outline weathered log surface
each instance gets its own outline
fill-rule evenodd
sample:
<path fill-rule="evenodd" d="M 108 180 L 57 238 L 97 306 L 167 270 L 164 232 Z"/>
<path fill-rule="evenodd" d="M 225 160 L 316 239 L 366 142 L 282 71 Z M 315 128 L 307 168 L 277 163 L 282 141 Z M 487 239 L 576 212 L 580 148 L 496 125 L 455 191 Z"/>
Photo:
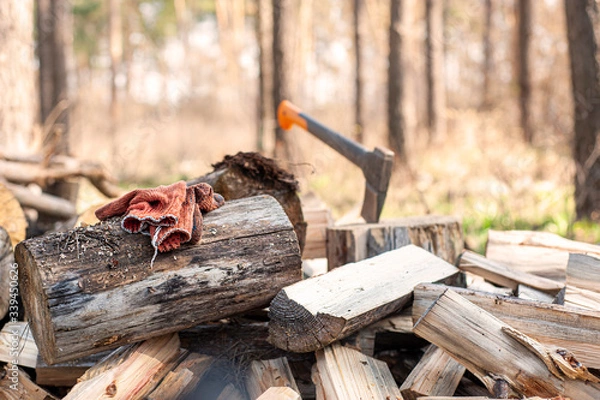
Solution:
<path fill-rule="evenodd" d="M 549 304 L 490 294 L 452 287 L 452 290 L 509 325 L 545 344 L 558 346 L 566 348 L 573 352 L 579 361 L 592 368 L 600 368 L 600 344 L 598 333 L 600 329 L 600 312 L 575 309 L 553 304 Z M 423 284 L 415 287 L 413 307 L 413 319 L 415 323 L 419 318 L 447 288 L 440 285 Z"/>
<path fill-rule="evenodd" d="M 24 305 L 29 316 L 35 339 L 46 362 L 50 364 L 80 357 L 169 332 L 174 332 L 205 322 L 265 306 L 279 290 L 301 278 L 301 262 L 297 239 L 289 220 L 276 200 L 268 196 L 258 196 L 229 202 L 205 216 L 202 241 L 196 245 L 185 245 L 177 251 L 159 254 L 151 269 L 150 262 L 154 253 L 147 236 L 128 234 L 121 229 L 119 218 L 96 225 L 28 240 L 18 245 L 16 250 Z"/>
<path fill-rule="evenodd" d="M 588 372 L 567 350 L 547 347 L 524 335 L 467 300 L 452 290 L 446 290 L 419 319 L 414 327 L 414 332 L 448 352 L 483 382 L 491 393 L 497 393 L 500 387 L 504 395 L 515 395 L 551 397 L 561 395 L 580 400 L 592 400 L 600 398 L 600 387 L 599 380 Z"/>
<path fill-rule="evenodd" d="M 300 352 L 314 351 L 346 336 L 402 308 L 410 300 L 414 287 L 420 283 L 444 280 L 458 275 L 458 269 L 443 260 L 412 244 L 396 250 L 391 251 L 369 259 L 335 269 L 325 274 L 293 284 L 282 289 L 272 301 L 269 310 L 269 341 L 276 346 L 289 351 Z"/>
<path fill-rule="evenodd" d="M 409 217 L 372 224 L 356 224 L 327 228 L 327 254 L 329 270 L 345 264 L 359 261 L 410 244 L 418 245 L 454 265 L 463 250 L 464 244 L 460 222 L 453 216 L 430 216 Z"/>

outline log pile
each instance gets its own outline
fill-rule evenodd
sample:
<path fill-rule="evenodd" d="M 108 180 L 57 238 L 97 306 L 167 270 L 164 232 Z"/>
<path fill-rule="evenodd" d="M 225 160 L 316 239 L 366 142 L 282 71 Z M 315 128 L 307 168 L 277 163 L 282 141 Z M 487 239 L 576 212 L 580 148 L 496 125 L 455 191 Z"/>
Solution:
<path fill-rule="evenodd" d="M 327 249 L 329 272 L 302 280 L 302 258 L 297 232 L 304 225 L 292 223 L 283 203 L 268 195 L 229 199 L 224 206 L 205 215 L 202 242 L 159 255 L 151 266 L 153 251 L 146 236 L 125 234 L 118 219 L 21 241 L 14 250 L 21 296 L 18 322 L 5 317 L 0 335 L 0 390 L 7 398 L 74 399 L 100 398 L 121 399 L 432 399 L 600 399 L 600 247 L 529 232 L 492 232 L 486 256 L 463 250 L 460 223 L 451 217 L 425 217 L 349 226 L 318 226 L 327 231 L 321 249 Z M 548 267 L 493 247 L 513 246 L 516 253 L 542 254 L 557 261 Z M 0 274 L 14 266 L 9 234 L 0 229 L 4 242 Z"/>

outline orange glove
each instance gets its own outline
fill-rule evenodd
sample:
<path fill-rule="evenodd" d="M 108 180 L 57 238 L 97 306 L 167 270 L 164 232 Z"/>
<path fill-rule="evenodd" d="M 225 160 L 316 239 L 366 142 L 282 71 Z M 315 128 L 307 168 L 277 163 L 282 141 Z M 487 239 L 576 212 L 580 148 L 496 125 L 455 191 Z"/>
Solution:
<path fill-rule="evenodd" d="M 183 180 L 168 186 L 162 186 L 152 189 L 138 189 L 124 195 L 120 198 L 96 210 L 95 215 L 102 221 L 114 216 L 126 214 L 121 223 L 122 228 L 128 232 L 133 233 L 139 232 L 151 236 L 153 247 L 162 253 L 179 248 L 182 243 L 190 242 L 194 244 L 200 240 L 202 232 L 202 211 L 206 212 L 211 211 L 221 206 L 224 202 L 223 196 L 214 193 L 212 187 L 204 182 L 187 188 Z"/>

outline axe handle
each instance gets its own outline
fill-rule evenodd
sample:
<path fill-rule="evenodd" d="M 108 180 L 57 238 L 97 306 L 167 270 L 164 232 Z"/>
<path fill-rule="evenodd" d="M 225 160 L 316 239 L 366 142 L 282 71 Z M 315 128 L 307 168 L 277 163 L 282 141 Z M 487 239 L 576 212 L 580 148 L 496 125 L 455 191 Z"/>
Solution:
<path fill-rule="evenodd" d="M 302 112 L 297 106 L 286 100 L 279 104 L 277 114 L 278 122 L 282 129 L 286 130 L 290 129 L 294 124 L 306 130 L 318 138 L 363 170 L 365 156 L 369 151 L 362 145 L 349 139 L 334 131 Z"/>

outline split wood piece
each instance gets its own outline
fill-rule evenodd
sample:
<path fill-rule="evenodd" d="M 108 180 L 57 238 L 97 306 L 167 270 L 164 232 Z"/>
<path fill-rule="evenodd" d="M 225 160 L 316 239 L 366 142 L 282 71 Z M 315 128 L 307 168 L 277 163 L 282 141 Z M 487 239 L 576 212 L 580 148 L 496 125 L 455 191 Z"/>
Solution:
<path fill-rule="evenodd" d="M 314 206 L 303 204 L 302 208 L 305 222 L 306 220 L 306 239 L 303 254 L 302 253 L 303 259 L 324 258 L 327 256 L 327 248 L 326 244 L 327 236 L 327 229 L 333 226 L 333 221 L 330 210 L 323 205 L 318 206 Z"/>
<path fill-rule="evenodd" d="M 317 386 L 317 400 L 378 399 L 402 399 L 400 392 L 386 363 L 382 361 L 369 357 L 355 350 L 342 346 L 338 342 L 316 352 L 317 362 L 313 375 L 313 380 Z"/>
<path fill-rule="evenodd" d="M 97 399 L 101 398 L 122 399 L 132 400 L 137 399 L 144 399 L 157 385 L 181 360 L 185 355 L 179 348 L 179 340 L 177 334 L 169 334 L 117 349 L 108 357 L 85 373 L 63 400 L 67 400 L 91 398 Z"/>
<path fill-rule="evenodd" d="M 14 248 L 14 246 L 21 241 L 25 239 L 26 235 L 27 223 L 25 216 L 20 204 L 11 190 L 4 184 L 0 182 L 0 227 L 4 228 L 10 237 L 10 242 Z"/>
<path fill-rule="evenodd" d="M 564 296 L 564 305 L 570 307 L 574 307 L 587 310 L 596 311 L 600 312 L 600 293 L 593 291 L 579 288 L 572 286 L 567 285 L 565 289 Z"/>
<path fill-rule="evenodd" d="M 196 353 L 189 353 L 186 357 L 173 371 L 169 371 L 160 383 L 145 399 L 150 400 L 178 399 L 186 396 L 194 390 L 202 378 L 207 372 L 213 363 L 214 358 L 209 356 Z"/>
<path fill-rule="evenodd" d="M 233 383 L 229 383 L 224 387 L 222 391 L 219 395 L 216 400 L 248 400 L 244 393 Z"/>
<path fill-rule="evenodd" d="M 443 260 L 412 244 L 372 258 L 338 268 L 325 274 L 296 283 L 281 290 L 271 303 L 269 310 L 269 341 L 276 346 L 288 351 L 299 352 L 314 351 L 346 336 L 402 308 L 411 298 L 414 287 L 419 283 L 437 281 L 454 278 L 459 270 Z"/>
<path fill-rule="evenodd" d="M 34 383 L 26 373 L 15 365 L 9 364 L 4 367 L 4 371 L 0 372 L 1 377 L 0 380 L 0 397 L 4 400 L 58 400 L 58 399 Z"/>
<path fill-rule="evenodd" d="M 30 317 L 33 333 L 44 360 L 49 364 L 66 361 L 151 337 L 188 328 L 202 322 L 215 320 L 267 305 L 279 290 L 301 278 L 301 259 L 296 237 L 288 218 L 277 201 L 270 196 L 259 196 L 229 202 L 204 216 L 203 235 L 200 244 L 183 246 L 176 251 L 158 254 L 154 266 L 150 266 L 154 251 L 147 236 L 127 233 L 121 229 L 119 218 L 104 223 L 27 240 L 19 244 L 16 249 L 24 307 Z"/>
<path fill-rule="evenodd" d="M 424 396 L 449 396 L 453 395 L 465 371 L 465 367 L 463 366 L 443 350 L 434 345 L 430 345 L 416 367 L 402 384 L 400 388 L 401 393 L 404 400 L 415 400 Z"/>
<path fill-rule="evenodd" d="M 7 322 L 0 332 L 0 362 L 13 363 L 24 367 L 35 368 L 37 363 L 38 353 L 38 349 L 35 342 L 28 323 L 24 322 Z"/>
<path fill-rule="evenodd" d="M 464 272 L 466 284 L 466 287 L 472 290 L 474 290 L 497 294 L 507 296 L 511 296 L 514 294 L 513 289 L 506 287 L 500 287 L 493 284 L 487 281 L 482 277 L 468 272 Z"/>
<path fill-rule="evenodd" d="M 558 299 L 558 295 L 564 288 L 555 295 L 526 286 L 528 285 L 519 284 L 517 290 L 517 297 L 522 299 L 529 300 L 537 301 L 545 303 L 553 303 L 557 304 Z"/>
<path fill-rule="evenodd" d="M 414 326 L 415 333 L 448 352 L 483 382 L 490 392 L 497 396 L 516 395 L 550 397 L 561 395 L 580 400 L 591 400 L 600 398 L 600 380 L 589 372 L 568 350 L 543 345 L 506 324 L 453 291 L 448 289 L 427 309 Z"/>
<path fill-rule="evenodd" d="M 457 218 L 446 216 L 433 216 L 410 217 L 373 224 L 357 224 L 332 227 L 327 230 L 327 254 L 329 270 L 345 264 L 359 261 L 410 244 L 420 246 L 450 263 L 454 264 L 463 250 L 463 239 L 461 225 Z"/>
<path fill-rule="evenodd" d="M 561 305 L 549 304 L 495 295 L 452 287 L 452 290 L 486 311 L 491 313 L 505 323 L 545 344 L 566 348 L 573 352 L 579 361 L 591 368 L 600 368 L 600 343 L 597 336 L 600 331 L 600 312 L 595 312 L 570 308 Z M 416 321 L 435 301 L 448 288 L 441 285 L 424 284 L 415 287 L 413 307 L 413 320 Z"/>
<path fill-rule="evenodd" d="M 65 219 L 77 216 L 76 207 L 69 201 L 56 196 L 44 193 L 35 193 L 26 187 L 10 183 L 4 183 L 5 186 L 11 191 L 22 206 L 32 208 L 47 215 Z"/>
<path fill-rule="evenodd" d="M 296 233 L 301 252 L 304 248 L 307 228 L 300 199 L 298 195 L 299 187 L 294 175 L 280 168 L 275 161 L 254 152 L 240 152 L 232 156 L 228 155 L 220 162 L 213 165 L 215 171 L 187 182 L 190 185 L 205 182 L 211 185 L 215 191 L 223 196 L 225 201 L 260 195 L 271 195 L 281 204 L 292 224 Z"/>
<path fill-rule="evenodd" d="M 565 279 L 565 272 L 568 261 L 568 253 L 585 253 L 600 256 L 600 246 L 566 239 L 558 235 L 546 232 L 522 231 L 499 231 L 489 230 L 485 256 L 489 259 L 499 261 L 515 269 L 552 279 L 563 283 Z"/>
<path fill-rule="evenodd" d="M 36 382 L 38 385 L 71 387 L 75 385 L 80 377 L 89 369 L 98 363 L 113 352 L 111 350 L 99 353 L 90 355 L 77 360 L 73 360 L 62 363 L 51 365 L 46 364 L 42 358 L 38 355 L 37 363 L 35 367 L 36 377 Z"/>
<path fill-rule="evenodd" d="M 569 255 L 566 272 L 566 281 L 567 285 L 600 293 L 600 258 L 591 255 L 572 253 Z"/>
<path fill-rule="evenodd" d="M 54 156 L 47 165 L 44 165 L 41 158 L 36 159 L 16 161 L 0 160 L 0 176 L 10 182 L 24 184 L 35 183 L 43 187 L 47 187 L 48 185 L 60 180 L 77 177 L 82 177 L 86 178 L 103 194 L 108 197 L 118 197 L 123 193 L 115 184 L 115 179 L 111 177 L 102 165 L 91 161 L 79 160 L 70 157 L 60 156 Z"/>
<path fill-rule="evenodd" d="M 512 290 L 516 292 L 519 284 L 524 284 L 530 287 L 555 295 L 565 286 L 559 282 L 524 272 L 512 269 L 508 266 L 498 261 L 490 260 L 478 254 L 471 251 L 465 251 L 460 258 L 459 269 L 478 275 L 491 282 L 497 285 L 511 288 Z"/>
<path fill-rule="evenodd" d="M 255 400 L 302 400 L 300 394 L 291 388 L 289 387 L 271 387 Z"/>
<path fill-rule="evenodd" d="M 251 399 L 255 399 L 259 397 L 271 387 L 288 387 L 297 392 L 299 391 L 294 378 L 287 359 L 285 357 L 276 359 L 255 361 L 250 363 L 246 378 L 246 389 Z"/>
<path fill-rule="evenodd" d="M 16 319 L 18 312 L 18 287 L 19 281 L 17 265 L 14 262 L 14 256 L 9 233 L 0 225 L 0 320 L 5 316 L 10 309 L 12 314 L 8 316 Z"/>

